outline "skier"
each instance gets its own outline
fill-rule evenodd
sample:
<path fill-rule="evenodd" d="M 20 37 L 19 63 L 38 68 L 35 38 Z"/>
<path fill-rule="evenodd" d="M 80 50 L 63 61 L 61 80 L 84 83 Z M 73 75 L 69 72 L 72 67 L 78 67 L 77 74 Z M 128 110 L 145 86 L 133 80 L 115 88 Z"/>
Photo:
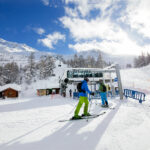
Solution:
<path fill-rule="evenodd" d="M 2 99 L 5 99 L 5 94 L 6 93 L 2 92 Z"/>
<path fill-rule="evenodd" d="M 69 92 L 70 94 L 70 99 L 72 96 L 72 90 L 70 88 Z"/>
<path fill-rule="evenodd" d="M 84 110 L 84 112 L 82 116 L 90 116 L 90 113 L 88 113 L 88 107 L 89 101 L 88 103 L 87 93 L 86 93 L 87 91 L 90 95 L 94 95 L 94 93 L 89 90 L 88 87 L 87 83 L 89 80 L 86 76 L 82 82 L 81 87 L 82 92 L 81 90 L 79 93 L 79 100 L 78 104 L 74 113 L 74 115 L 72 119 L 81 119 L 82 117 L 78 115 L 83 103 L 85 103 Z"/>
<path fill-rule="evenodd" d="M 61 84 L 61 95 L 64 97 L 66 97 L 66 92 L 67 84 L 69 81 L 67 77 Z"/>
<path fill-rule="evenodd" d="M 110 87 L 108 83 L 106 86 L 107 93 L 107 97 L 111 96 L 112 98 L 112 92 Z"/>
<path fill-rule="evenodd" d="M 99 89 L 102 103 L 102 105 L 100 106 L 104 107 L 108 107 L 107 94 L 107 90 L 106 86 L 102 80 L 100 80 L 100 84 Z"/>

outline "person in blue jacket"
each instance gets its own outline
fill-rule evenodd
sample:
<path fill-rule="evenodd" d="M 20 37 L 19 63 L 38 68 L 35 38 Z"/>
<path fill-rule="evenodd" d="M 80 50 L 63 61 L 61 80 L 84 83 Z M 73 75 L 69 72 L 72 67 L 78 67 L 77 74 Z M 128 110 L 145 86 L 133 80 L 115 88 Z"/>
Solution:
<path fill-rule="evenodd" d="M 87 93 L 92 94 L 90 95 L 94 95 L 94 93 L 90 91 L 87 84 L 89 80 L 86 76 L 82 82 L 81 89 L 83 91 L 79 92 L 79 100 L 78 104 L 74 113 L 74 117 L 71 119 L 81 119 L 81 116 L 78 115 L 83 103 L 85 103 L 84 110 L 84 112 L 82 116 L 90 116 L 90 113 L 88 113 L 88 107 L 89 101 L 88 100 Z"/>

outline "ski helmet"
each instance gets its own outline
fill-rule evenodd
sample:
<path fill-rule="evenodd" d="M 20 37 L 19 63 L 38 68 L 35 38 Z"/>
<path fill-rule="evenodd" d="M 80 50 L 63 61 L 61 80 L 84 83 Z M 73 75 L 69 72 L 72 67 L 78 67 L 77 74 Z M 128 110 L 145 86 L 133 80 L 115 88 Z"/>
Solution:
<path fill-rule="evenodd" d="M 84 80 L 88 82 L 89 81 L 88 77 L 84 77 Z"/>

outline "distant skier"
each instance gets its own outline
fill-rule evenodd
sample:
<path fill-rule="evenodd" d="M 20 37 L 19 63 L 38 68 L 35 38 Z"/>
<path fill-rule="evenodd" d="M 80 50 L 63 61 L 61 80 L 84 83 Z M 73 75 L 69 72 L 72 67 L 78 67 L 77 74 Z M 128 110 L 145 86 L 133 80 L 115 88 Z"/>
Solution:
<path fill-rule="evenodd" d="M 107 97 L 111 96 L 112 98 L 112 92 L 110 87 L 108 83 L 106 86 L 107 92 Z"/>
<path fill-rule="evenodd" d="M 100 84 L 99 89 L 102 103 L 102 105 L 100 106 L 104 107 L 108 107 L 109 105 L 108 106 L 107 94 L 107 90 L 106 86 L 102 80 L 100 80 Z"/>
<path fill-rule="evenodd" d="M 69 92 L 70 94 L 70 99 L 72 96 L 72 90 L 70 88 Z"/>
<path fill-rule="evenodd" d="M 90 95 L 94 95 L 94 93 L 89 90 L 88 87 L 88 85 L 87 84 L 89 80 L 86 76 L 82 82 L 81 83 L 79 88 L 77 85 L 77 88 L 79 92 L 79 100 L 78 104 L 74 113 L 74 117 L 71 119 L 81 119 L 81 116 L 78 115 L 83 103 L 85 103 L 84 108 L 84 112 L 82 116 L 90 116 L 90 113 L 88 113 L 88 107 L 89 101 L 88 103 L 87 93 L 86 93 L 87 91 Z"/>
<path fill-rule="evenodd" d="M 5 99 L 5 94 L 6 93 L 2 92 L 2 99 Z"/>
<path fill-rule="evenodd" d="M 66 92 L 67 84 L 69 81 L 67 77 L 61 84 L 61 88 L 60 86 L 61 90 L 60 88 L 61 92 L 61 95 L 64 97 L 66 97 Z"/>
<path fill-rule="evenodd" d="M 6 93 L 2 92 L 2 99 L 5 99 L 5 94 Z"/>

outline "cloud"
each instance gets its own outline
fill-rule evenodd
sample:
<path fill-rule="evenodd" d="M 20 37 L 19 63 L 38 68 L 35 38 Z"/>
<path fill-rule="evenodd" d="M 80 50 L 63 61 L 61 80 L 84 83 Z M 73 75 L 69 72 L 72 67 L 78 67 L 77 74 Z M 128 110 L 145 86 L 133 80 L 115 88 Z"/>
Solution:
<path fill-rule="evenodd" d="M 65 0 L 66 4 L 74 3 L 76 6 L 76 8 L 80 13 L 84 18 L 89 12 L 90 10 L 88 3 L 88 0 L 66 0 L 66 2 Z M 84 8 L 84 9 L 81 8 L 85 7 Z"/>
<path fill-rule="evenodd" d="M 65 41 L 65 35 L 62 34 L 58 32 L 54 32 L 53 34 L 49 34 L 45 37 L 47 38 L 42 39 L 38 39 L 38 43 L 41 43 L 45 46 L 51 49 L 55 49 L 54 48 L 53 46 L 57 44 L 59 40 L 61 40 Z"/>
<path fill-rule="evenodd" d="M 77 51 L 86 51 L 94 49 L 100 50 L 109 53 L 115 54 L 115 55 L 119 54 L 123 55 L 125 54 L 134 55 L 138 55 L 142 52 L 147 52 L 150 48 L 150 44 L 145 40 L 150 41 L 150 24 L 149 20 L 150 16 L 150 11 L 149 9 L 150 1 L 146 0 L 129 0 L 125 1 L 119 0 L 100 0 L 66 0 L 66 6 L 65 10 L 67 15 L 59 19 L 65 28 L 69 29 L 70 34 L 72 38 L 77 44 L 69 44 L 69 48 L 71 48 Z M 99 10 L 99 14 L 95 18 L 89 17 L 92 10 Z M 74 7 L 69 7 L 70 3 L 74 4 Z M 139 36 L 141 40 L 139 44 Z"/>
<path fill-rule="evenodd" d="M 33 29 L 37 34 L 41 35 L 45 33 L 45 30 L 42 28 L 33 28 Z"/>
<path fill-rule="evenodd" d="M 49 0 L 40 0 L 42 1 L 44 5 L 48 6 L 49 4 Z"/>
<path fill-rule="evenodd" d="M 149 18 L 150 20 L 150 10 L 149 5 L 150 7 L 150 1 L 148 0 L 127 0 L 128 6 L 127 4 L 127 8 L 124 10 L 123 14 L 124 13 L 122 17 L 120 19 L 123 23 L 128 24 L 130 27 L 134 29 L 139 33 L 146 37 L 150 38 L 150 23 Z"/>
<path fill-rule="evenodd" d="M 113 4 L 115 4 L 121 0 L 114 0 L 116 1 L 110 0 L 105 1 L 107 0 L 67 0 L 65 1 L 68 6 L 71 3 L 75 5 L 77 7 L 75 7 L 80 13 L 82 17 L 85 17 L 89 15 L 90 11 L 94 9 L 98 9 L 102 11 L 103 12 L 103 16 L 105 16 L 106 11 L 108 15 L 109 10 L 107 8 L 111 6 L 111 7 L 115 5 Z"/>
<path fill-rule="evenodd" d="M 68 7 L 65 7 L 65 11 L 68 16 L 73 17 L 78 17 L 78 13 L 77 9 L 73 9 Z"/>
<path fill-rule="evenodd" d="M 105 40 L 101 42 L 99 42 L 95 40 L 91 41 L 79 43 L 73 44 L 75 45 L 69 44 L 69 48 L 76 50 L 77 52 L 93 50 L 99 50 L 109 54 L 116 55 L 140 55 L 141 53 L 141 51 L 146 52 L 147 52 L 147 49 L 150 49 L 150 44 L 149 46 L 145 46 L 143 47 L 139 46 L 135 43 L 130 41 L 126 41 L 126 40 L 121 42 L 120 44 L 120 42 L 110 41 Z"/>
<path fill-rule="evenodd" d="M 85 40 L 91 39 L 93 38 L 97 38 L 111 40 L 117 40 L 121 38 L 119 37 L 117 37 L 116 32 L 118 32 L 120 34 L 121 29 L 116 27 L 117 26 L 113 23 L 109 21 L 111 20 L 106 19 L 104 20 L 100 18 L 98 18 L 94 20 L 89 21 L 85 19 L 76 18 L 64 17 L 60 19 L 63 24 L 65 28 L 68 28 L 72 36 L 76 41 L 84 39 Z"/>

